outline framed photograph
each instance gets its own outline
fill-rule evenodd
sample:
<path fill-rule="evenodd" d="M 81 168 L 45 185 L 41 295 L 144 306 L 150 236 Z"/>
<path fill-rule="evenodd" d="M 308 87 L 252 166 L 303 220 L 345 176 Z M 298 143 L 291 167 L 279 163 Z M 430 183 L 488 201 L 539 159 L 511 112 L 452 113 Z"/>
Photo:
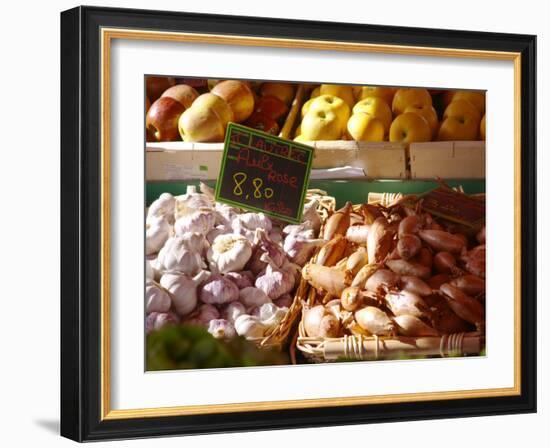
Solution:
<path fill-rule="evenodd" d="M 61 434 L 81 441 L 536 412 L 536 103 L 535 36 L 88 7 L 79 7 L 61 13 L 61 171 L 62 301 Z"/>

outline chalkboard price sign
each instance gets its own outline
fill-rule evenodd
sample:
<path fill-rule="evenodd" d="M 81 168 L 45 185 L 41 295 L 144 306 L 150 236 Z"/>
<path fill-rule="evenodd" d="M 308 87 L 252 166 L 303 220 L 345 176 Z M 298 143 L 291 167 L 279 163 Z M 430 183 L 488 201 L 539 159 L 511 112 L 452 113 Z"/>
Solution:
<path fill-rule="evenodd" d="M 299 143 L 282 139 L 266 133 L 230 122 L 227 130 L 220 172 L 216 186 L 216 200 L 248 210 L 259 212 L 293 223 L 299 223 L 302 216 L 314 149 Z"/>

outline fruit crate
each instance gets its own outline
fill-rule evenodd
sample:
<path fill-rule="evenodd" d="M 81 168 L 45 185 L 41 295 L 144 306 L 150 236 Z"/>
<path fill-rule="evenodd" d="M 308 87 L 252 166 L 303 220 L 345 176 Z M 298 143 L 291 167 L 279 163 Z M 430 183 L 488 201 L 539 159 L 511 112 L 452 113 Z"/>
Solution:
<path fill-rule="evenodd" d="M 478 179 L 485 179 L 485 141 L 451 141 L 447 142 L 436 142 L 414 143 L 410 144 L 409 151 L 409 157 L 410 175 L 411 179 L 431 179 L 438 177 L 445 179 L 455 179 L 459 178 Z"/>

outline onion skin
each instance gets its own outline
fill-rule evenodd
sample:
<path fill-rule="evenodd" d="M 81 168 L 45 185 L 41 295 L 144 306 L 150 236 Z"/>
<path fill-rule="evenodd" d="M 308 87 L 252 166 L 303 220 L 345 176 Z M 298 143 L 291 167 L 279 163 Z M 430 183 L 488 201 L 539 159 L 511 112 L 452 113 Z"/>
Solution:
<path fill-rule="evenodd" d="M 400 279 L 399 275 L 387 269 L 379 269 L 371 275 L 366 281 L 364 285 L 365 289 L 374 292 L 378 292 L 385 288 L 390 288 L 399 286 Z"/>
<path fill-rule="evenodd" d="M 431 269 L 433 264 L 433 257 L 432 253 L 429 249 L 425 247 L 421 247 L 415 259 L 417 262 Z"/>
<path fill-rule="evenodd" d="M 368 331 L 370 334 L 379 336 L 392 335 L 396 333 L 395 324 L 386 313 L 378 308 L 370 306 L 368 306 L 361 309 L 355 313 L 355 319 L 358 325 L 364 330 Z"/>
<path fill-rule="evenodd" d="M 389 252 L 392 244 L 393 232 L 385 218 L 381 217 L 376 219 L 371 226 L 367 238 L 367 247 L 369 264 L 380 262 L 385 259 Z"/>
<path fill-rule="evenodd" d="M 466 294 L 456 287 L 446 283 L 441 286 L 440 289 L 452 310 L 462 319 L 472 324 L 476 325 L 484 322 L 485 314 L 484 309 L 480 302 Z"/>
<path fill-rule="evenodd" d="M 340 235 L 336 235 L 334 238 L 321 247 L 315 261 L 317 264 L 327 266 L 334 266 L 338 261 L 342 259 L 347 246 L 347 242 L 346 238 Z"/>
<path fill-rule="evenodd" d="M 345 236 L 347 230 L 350 225 L 350 216 L 352 208 L 351 202 L 347 202 L 345 206 L 341 209 L 337 211 L 332 215 L 328 218 L 325 224 L 323 232 L 323 239 L 327 240 L 327 241 L 332 239 L 337 235 Z"/>
<path fill-rule="evenodd" d="M 429 278 L 431 271 L 429 268 L 419 263 L 413 261 L 401 260 L 389 260 L 385 263 L 392 271 L 399 275 L 413 276 L 425 279 Z"/>
<path fill-rule="evenodd" d="M 446 274 L 438 274 L 434 276 L 427 280 L 428 285 L 434 290 L 439 290 L 442 284 L 447 283 L 451 280 L 450 276 Z"/>
<path fill-rule="evenodd" d="M 410 234 L 417 234 L 421 230 L 422 226 L 422 221 L 418 215 L 410 215 L 401 220 L 399 224 L 398 231 L 398 235 L 400 239 L 403 235 Z"/>
<path fill-rule="evenodd" d="M 360 247 L 358 250 L 351 254 L 346 262 L 346 270 L 350 271 L 354 276 L 358 273 L 360 269 L 368 263 L 368 256 L 367 251 L 364 247 Z"/>
<path fill-rule="evenodd" d="M 339 320 L 335 316 L 327 314 L 327 315 L 323 316 L 320 322 L 319 329 L 319 337 L 328 338 L 335 338 L 339 336 L 341 326 Z"/>
<path fill-rule="evenodd" d="M 435 270 L 439 273 L 443 273 L 450 274 L 456 269 L 456 259 L 450 252 L 442 251 L 436 254 L 433 259 L 434 266 Z"/>
<path fill-rule="evenodd" d="M 417 317 L 425 317 L 429 309 L 425 301 L 420 296 L 408 291 L 403 291 L 399 292 L 391 292 L 386 294 L 385 299 L 387 305 L 394 315 L 397 316 L 405 314 Z"/>
<path fill-rule="evenodd" d="M 485 244 L 486 242 L 486 229 L 484 225 L 483 228 L 477 233 L 476 237 L 477 241 L 481 244 Z"/>
<path fill-rule="evenodd" d="M 326 311 L 324 305 L 317 305 L 305 311 L 304 318 L 304 327 L 306 334 L 310 337 L 319 337 L 321 320 L 325 315 Z"/>
<path fill-rule="evenodd" d="M 456 287 L 461 290 L 466 294 L 473 296 L 483 293 L 485 293 L 485 280 L 479 277 L 472 274 L 468 274 L 463 276 L 455 278 L 449 282 L 451 285 Z"/>
<path fill-rule="evenodd" d="M 404 291 L 408 291 L 416 294 L 420 296 L 426 296 L 432 294 L 433 290 L 429 285 L 418 277 L 410 276 L 401 276 L 401 287 Z"/>
<path fill-rule="evenodd" d="M 348 287 L 342 292 L 341 299 L 341 305 L 344 310 L 353 312 L 357 310 L 363 302 L 359 287 Z"/>
<path fill-rule="evenodd" d="M 379 269 L 379 265 L 375 265 L 367 264 L 361 268 L 353 278 L 351 286 L 358 287 L 362 289 L 365 287 L 366 283 L 371 276 Z"/>
<path fill-rule="evenodd" d="M 423 230 L 418 233 L 420 238 L 435 250 L 440 251 L 445 251 L 453 253 L 460 253 L 465 246 L 462 238 L 445 231 L 439 230 Z"/>
<path fill-rule="evenodd" d="M 363 224 L 365 225 L 358 225 L 350 226 L 347 230 L 346 234 L 346 238 L 350 241 L 354 243 L 364 245 L 367 243 L 367 239 L 370 227 L 370 225 Z"/>
<path fill-rule="evenodd" d="M 414 316 L 410 315 L 402 315 L 394 317 L 394 320 L 398 326 L 398 331 L 400 335 L 412 337 L 433 336 L 438 336 L 438 332 L 433 328 L 424 323 L 423 321 Z"/>
<path fill-rule="evenodd" d="M 302 270 L 302 276 L 307 281 L 317 290 L 323 290 L 332 295 L 339 297 L 345 288 L 351 284 L 352 277 L 349 273 L 333 268 L 310 263 L 308 263 Z"/>
<path fill-rule="evenodd" d="M 400 257 L 405 260 L 408 260 L 416 255 L 422 246 L 420 239 L 415 235 L 409 234 L 405 234 L 400 236 L 397 245 L 397 251 Z"/>

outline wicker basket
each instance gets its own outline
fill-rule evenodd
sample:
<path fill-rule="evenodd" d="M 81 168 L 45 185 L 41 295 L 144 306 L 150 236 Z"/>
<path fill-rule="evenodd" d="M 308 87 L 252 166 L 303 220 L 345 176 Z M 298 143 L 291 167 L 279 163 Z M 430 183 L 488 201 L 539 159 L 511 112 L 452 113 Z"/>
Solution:
<path fill-rule="evenodd" d="M 301 317 L 302 302 L 301 298 L 304 293 L 303 289 L 310 286 L 300 278 L 299 286 L 296 291 L 294 299 L 287 313 L 278 325 L 267 334 L 260 338 L 249 339 L 260 347 L 265 347 L 282 349 L 285 345 L 291 332 L 297 321 Z M 317 210 L 324 221 L 335 209 L 336 202 L 335 198 L 328 196 L 325 191 L 314 189 L 307 190 L 306 200 L 309 201 L 315 199 L 319 202 Z"/>
<path fill-rule="evenodd" d="M 331 362 L 342 360 L 364 360 L 397 359 L 420 357 L 451 357 L 480 354 L 485 345 L 485 338 L 483 333 L 478 332 L 458 333 L 432 337 L 374 336 L 348 335 L 338 338 L 309 337 L 306 333 L 304 325 L 304 313 L 302 313 L 298 327 L 296 342 L 296 348 L 309 360 L 316 363 Z M 317 291 L 302 278 L 294 302 L 298 300 L 303 304 L 301 308 L 314 306 L 318 298 Z M 396 205 L 408 197 L 399 193 L 370 193 L 368 203 L 390 207 Z M 354 204 L 353 208 L 356 212 L 360 206 Z"/>

